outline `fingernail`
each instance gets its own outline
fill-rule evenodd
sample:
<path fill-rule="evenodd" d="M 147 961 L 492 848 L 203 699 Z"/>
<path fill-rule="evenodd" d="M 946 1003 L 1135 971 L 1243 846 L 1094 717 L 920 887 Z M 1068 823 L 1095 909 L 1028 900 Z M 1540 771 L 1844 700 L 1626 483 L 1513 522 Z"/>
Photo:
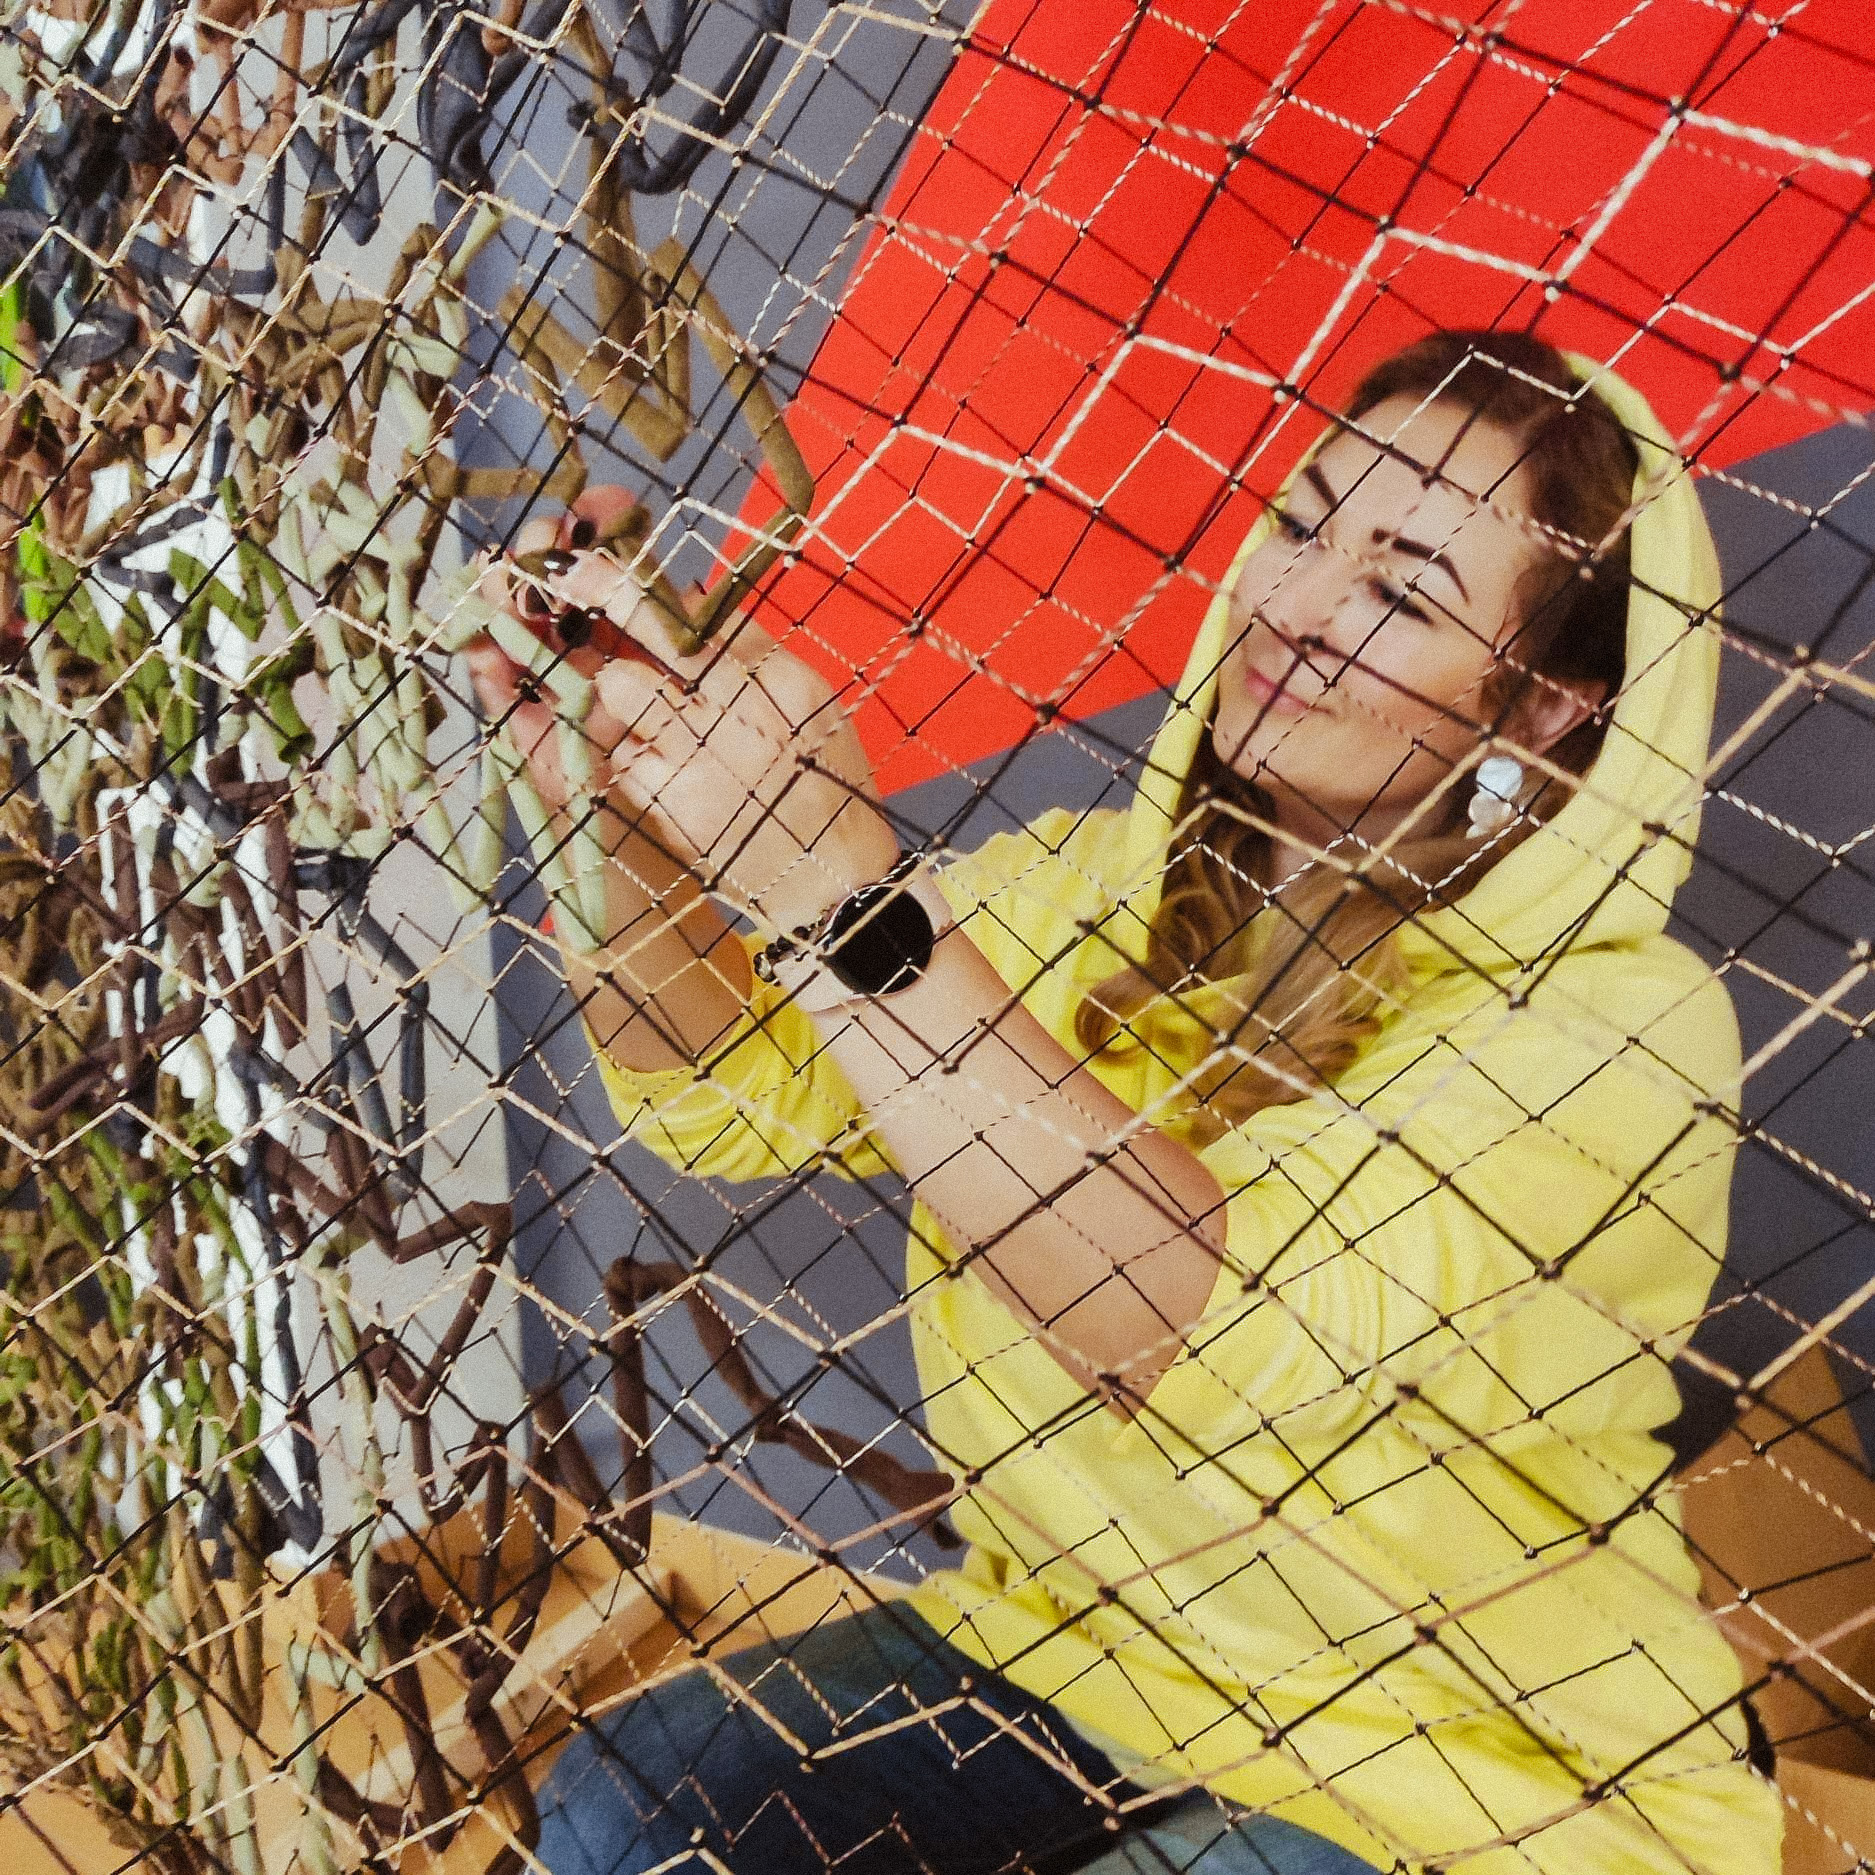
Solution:
<path fill-rule="evenodd" d="M 589 550 L 595 545 L 597 537 L 597 525 L 590 517 L 577 516 L 572 519 L 568 534 L 569 545 L 576 550 Z"/>
<path fill-rule="evenodd" d="M 576 554 L 556 548 L 544 551 L 539 557 L 541 565 L 549 576 L 562 576 L 572 571 L 577 563 Z"/>
<path fill-rule="evenodd" d="M 536 622 L 547 622 L 552 617 L 552 609 L 546 597 L 530 582 L 523 581 L 517 587 L 519 608 L 525 617 Z"/>
<path fill-rule="evenodd" d="M 584 646 L 592 636 L 596 618 L 590 610 L 583 608 L 569 608 L 559 614 L 555 622 L 556 628 L 564 644 L 570 649 Z"/>

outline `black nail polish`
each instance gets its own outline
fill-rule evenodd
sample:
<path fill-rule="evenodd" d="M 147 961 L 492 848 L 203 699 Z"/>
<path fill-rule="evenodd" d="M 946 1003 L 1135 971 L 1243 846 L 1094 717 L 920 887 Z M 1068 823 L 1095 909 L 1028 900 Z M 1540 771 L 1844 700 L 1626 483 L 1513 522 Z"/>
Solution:
<path fill-rule="evenodd" d="M 595 623 L 594 613 L 584 608 L 569 608 L 561 613 L 555 621 L 557 631 L 564 644 L 570 649 L 584 646 L 591 638 Z"/>
<path fill-rule="evenodd" d="M 535 622 L 546 622 L 551 616 L 551 607 L 545 595 L 530 582 L 518 582 L 515 589 L 519 608 L 524 617 Z"/>
<path fill-rule="evenodd" d="M 577 560 L 573 553 L 556 548 L 544 551 L 540 556 L 540 563 L 547 574 L 551 576 L 561 576 L 573 570 Z"/>
<path fill-rule="evenodd" d="M 589 517 L 579 516 L 572 520 L 568 536 L 570 547 L 582 551 L 591 549 L 597 541 L 597 524 Z"/>

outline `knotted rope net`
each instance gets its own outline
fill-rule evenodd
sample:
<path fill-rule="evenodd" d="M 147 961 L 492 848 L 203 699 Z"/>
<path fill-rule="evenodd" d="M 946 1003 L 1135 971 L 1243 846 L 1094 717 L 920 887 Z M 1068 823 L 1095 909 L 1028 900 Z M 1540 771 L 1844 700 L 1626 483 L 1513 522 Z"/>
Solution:
<path fill-rule="evenodd" d="M 936 0 L 506 0 L 494 7 L 55 0 L 0 23 L 0 1594 L 0 1838 L 31 1866 L 242 1871 L 539 1867 L 540 1787 L 558 1752 L 661 1675 L 894 1598 L 1004 1519 L 1009 1556 L 1054 1542 L 1011 1479 L 1088 1426 L 1011 1417 L 998 1459 L 945 1449 L 939 1395 L 1005 1383 L 976 1348 L 941 1382 L 909 1352 L 908 1186 L 850 1133 L 698 1158 L 676 1116 L 702 1090 L 754 1098 L 721 1050 L 636 1109 L 609 1101 L 565 973 L 607 935 L 591 670 L 480 595 L 484 559 L 602 483 L 624 486 L 602 536 L 693 655 L 749 614 L 824 676 L 857 723 L 900 844 L 942 869 L 1055 807 L 1052 842 L 1131 799 L 1197 628 L 1245 533 L 1369 363 L 1440 326 L 1528 331 L 1615 369 L 1651 399 L 1718 538 L 1724 598 L 1684 623 L 1722 648 L 1720 720 L 1676 823 L 1645 830 L 1690 866 L 1672 927 L 1740 1012 L 1744 1074 L 1698 1092 L 1702 1153 L 1737 1151 L 1729 1225 L 1708 1218 L 1709 1287 L 1658 1338 L 1635 1329 L 1584 1389 L 1642 1362 L 1680 1388 L 1652 1477 L 1555 1535 L 1554 1574 L 1637 1521 L 1685 1521 L 1704 1571 L 1650 1582 L 1740 1663 L 1721 1700 L 1685 1687 L 1675 1734 L 1617 1750 L 1565 1735 L 1476 1633 L 1501 1584 L 1456 1566 L 1443 1603 L 1377 1568 L 1361 1606 L 1299 1610 L 1328 1714 L 1397 1660 L 1463 1661 L 1449 1706 L 1395 1715 L 1406 1739 L 1510 1710 L 1568 1789 L 1524 1815 L 1478 1795 L 1461 1845 L 1376 1810 L 1357 1749 L 1325 1758 L 1271 1669 L 1205 1639 L 1186 1558 L 1090 1550 L 1060 1624 L 1118 1607 L 1251 1730 L 1221 1756 L 1162 1715 L 1174 1789 L 1301 1794 L 1377 1867 L 1551 1868 L 1546 1830 L 1625 1804 L 1687 1736 L 1749 1769 L 1812 1868 L 1868 1867 L 1831 1778 L 1872 1778 L 1868 1396 L 1875 1351 L 1870 951 L 1875 915 L 1868 412 L 1875 34 L 1852 2 L 1089 4 Z M 1192 1543 L 1281 1575 L 1345 1509 L 1386 1528 L 1388 1478 L 1340 1471 L 1362 1415 L 1271 1490 L 1253 1463 L 1219 1500 L 1201 1475 L 1284 1414 L 1239 1389 L 1247 1424 L 1160 1453 L 1195 1507 Z M 463 654 L 489 634 L 555 713 L 571 806 L 543 801 L 511 723 L 479 706 Z M 1557 1408 L 1503 1372 L 1518 1415 L 1418 1436 L 1419 1470 L 1477 1451 L 1540 1496 L 1516 1453 Z M 1358 1258 L 1363 1237 L 1304 1134 L 1266 1164 Z M 1425 1366 L 1384 1336 L 1319 1347 L 1353 1398 Z M 1011 1003 L 1044 998 L 1056 958 L 1001 946 Z M 1302 1111 L 1359 1124 L 1366 1107 L 1305 1061 Z M 1589 1226 L 1587 1247 L 1659 1197 L 1650 1171 Z M 1270 1265 L 1267 1306 L 1301 1333 L 1311 1304 Z M 1151 1866 L 1196 1866 L 1208 1838 L 1156 1840 Z M 1714 1868 L 1666 1828 L 1657 1866 Z"/>

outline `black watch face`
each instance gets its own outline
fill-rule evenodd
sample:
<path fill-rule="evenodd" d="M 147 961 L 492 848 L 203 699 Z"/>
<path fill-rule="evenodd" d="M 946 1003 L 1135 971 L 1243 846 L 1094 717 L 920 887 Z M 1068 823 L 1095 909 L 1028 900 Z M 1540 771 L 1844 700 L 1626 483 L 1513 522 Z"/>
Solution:
<path fill-rule="evenodd" d="M 929 964 L 935 939 L 931 918 L 915 897 L 888 887 L 873 887 L 847 900 L 830 924 L 826 937 L 829 967 L 841 982 L 861 995 L 887 995 L 916 981 Z"/>

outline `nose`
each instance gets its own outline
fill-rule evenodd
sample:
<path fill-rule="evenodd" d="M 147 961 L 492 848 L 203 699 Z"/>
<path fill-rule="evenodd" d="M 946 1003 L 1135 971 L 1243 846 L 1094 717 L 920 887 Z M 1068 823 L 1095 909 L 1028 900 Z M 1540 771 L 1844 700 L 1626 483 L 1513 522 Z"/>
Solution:
<path fill-rule="evenodd" d="M 1265 545 L 1255 558 L 1264 563 L 1246 596 L 1251 600 L 1248 615 L 1275 636 L 1287 654 L 1307 664 L 1326 683 L 1331 684 L 1360 657 L 1377 623 L 1359 599 L 1365 571 L 1329 542 L 1315 538 L 1300 541 L 1281 536 Z"/>
<path fill-rule="evenodd" d="M 1332 639 L 1339 607 L 1333 555 L 1319 541 L 1297 541 L 1283 537 L 1268 543 L 1256 558 L 1266 563 L 1253 571 L 1260 576 L 1247 581 L 1248 618 L 1273 634 L 1289 654 L 1323 667 L 1324 655 L 1335 656 Z"/>

